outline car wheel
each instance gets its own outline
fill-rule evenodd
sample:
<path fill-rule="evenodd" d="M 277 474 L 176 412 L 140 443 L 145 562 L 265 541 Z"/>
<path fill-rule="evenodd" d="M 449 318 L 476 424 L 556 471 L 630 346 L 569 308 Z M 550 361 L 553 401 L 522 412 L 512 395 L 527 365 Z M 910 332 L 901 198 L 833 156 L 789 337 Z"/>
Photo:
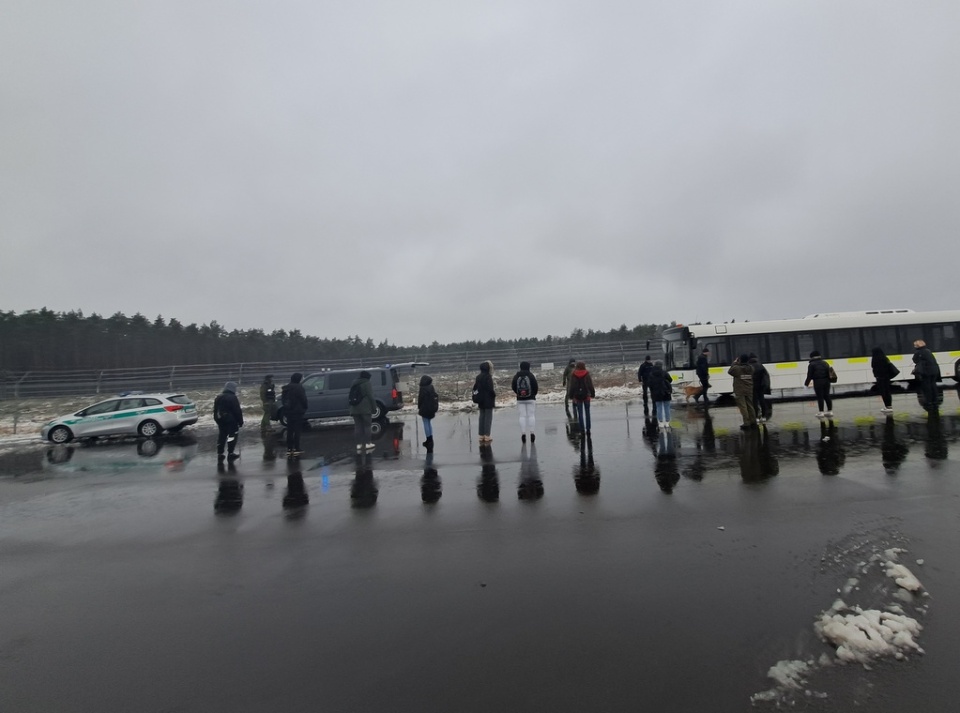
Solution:
<path fill-rule="evenodd" d="M 371 417 L 374 421 L 375 420 L 382 418 L 385 412 L 385 409 L 382 403 L 376 402 L 375 406 L 375 410 L 372 412 Z"/>
<path fill-rule="evenodd" d="M 138 434 L 143 437 L 150 438 L 154 437 L 160 434 L 163 430 L 157 422 L 152 420 L 146 420 L 139 425 L 138 430 Z"/>
<path fill-rule="evenodd" d="M 69 442 L 74 436 L 68 427 L 60 425 L 53 428 L 48 435 L 50 441 L 57 444 L 61 444 Z"/>

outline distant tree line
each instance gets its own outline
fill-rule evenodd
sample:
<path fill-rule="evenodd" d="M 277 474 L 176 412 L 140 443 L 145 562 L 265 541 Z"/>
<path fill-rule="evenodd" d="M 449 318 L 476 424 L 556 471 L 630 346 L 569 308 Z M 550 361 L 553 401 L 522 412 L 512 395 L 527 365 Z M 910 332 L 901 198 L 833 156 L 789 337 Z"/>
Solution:
<path fill-rule="evenodd" d="M 628 329 L 626 325 L 607 331 L 575 329 L 568 337 L 551 336 L 508 340 L 502 339 L 413 346 L 395 346 L 386 341 L 378 343 L 358 336 L 336 339 L 305 336 L 298 330 L 278 330 L 268 333 L 258 329 L 228 331 L 215 321 L 201 325 L 184 325 L 176 319 L 159 316 L 152 320 L 139 313 L 129 317 L 119 312 L 106 318 L 94 313 L 86 317 L 80 310 L 61 313 L 44 308 L 20 313 L 0 311 L 0 370 L 10 372 L 124 368 L 213 363 L 307 361 L 361 357 L 387 358 L 399 355 L 453 353 L 486 349 L 521 349 L 539 346 L 594 344 L 657 338 L 667 325 L 643 324 Z"/>

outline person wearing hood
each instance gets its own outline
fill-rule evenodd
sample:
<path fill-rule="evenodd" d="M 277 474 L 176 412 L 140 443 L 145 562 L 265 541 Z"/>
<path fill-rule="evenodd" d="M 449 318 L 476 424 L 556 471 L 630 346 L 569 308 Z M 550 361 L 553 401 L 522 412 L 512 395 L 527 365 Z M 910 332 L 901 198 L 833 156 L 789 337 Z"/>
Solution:
<path fill-rule="evenodd" d="M 877 346 L 872 349 L 871 367 L 883 405 L 880 412 L 888 414 L 893 412 L 891 384 L 893 378 L 899 374 L 899 370 L 889 359 L 881 347 Z"/>
<path fill-rule="evenodd" d="M 766 397 L 771 394 L 771 384 L 770 375 L 767 369 L 759 360 L 756 354 L 750 353 L 748 362 L 753 368 L 753 398 L 754 406 L 758 422 L 763 423 L 769 420 L 772 415 L 772 406 L 770 401 Z"/>
<path fill-rule="evenodd" d="M 538 392 L 538 382 L 530 370 L 530 363 L 526 361 L 521 361 L 519 370 L 512 379 L 511 387 L 517 398 L 517 404 L 521 434 L 521 441 L 526 444 L 528 432 L 531 443 L 535 442 L 535 426 L 536 396 Z"/>
<path fill-rule="evenodd" d="M 479 406 L 479 436 L 478 441 L 483 444 L 492 442 L 491 432 L 492 428 L 492 421 L 496 396 L 492 373 L 492 364 L 489 360 L 480 364 L 480 372 L 477 376 L 473 388 L 473 401 Z"/>
<path fill-rule="evenodd" d="M 439 398 L 431 379 L 430 375 L 423 375 L 420 380 L 417 402 L 418 406 L 418 413 L 422 419 L 426 441 L 422 442 L 428 453 L 432 453 L 434 448 L 432 421 L 439 409 Z"/>
<path fill-rule="evenodd" d="M 940 368 L 934 355 L 923 340 L 916 340 L 913 344 L 915 348 L 913 359 L 915 366 L 913 374 L 917 379 L 919 391 L 923 398 L 923 407 L 930 413 L 937 413 L 939 402 L 937 384 L 942 378 Z"/>
<path fill-rule="evenodd" d="M 363 370 L 351 385 L 349 412 L 354 421 L 354 435 L 357 451 L 373 450 L 375 446 L 372 441 L 372 415 L 376 410 L 377 406 L 370 380 L 371 376 L 370 372 Z M 353 394 L 359 394 L 355 399 Z"/>
<path fill-rule="evenodd" d="M 218 427 L 217 452 L 218 460 L 223 460 L 225 448 L 227 452 L 227 458 L 232 461 L 239 457 L 235 450 L 239 429 L 243 424 L 243 416 L 239 400 L 236 394 L 237 386 L 236 382 L 227 381 L 223 390 L 214 400 L 214 420 Z"/>
<path fill-rule="evenodd" d="M 700 393 L 695 395 L 694 399 L 698 404 L 701 395 L 703 399 L 703 404 L 706 409 L 710 404 L 708 396 L 708 390 L 710 386 L 709 377 L 709 367 L 710 349 L 705 347 L 696 361 L 695 370 L 697 376 L 701 384 L 702 389 Z"/>
<path fill-rule="evenodd" d="M 637 374 L 637 378 L 641 385 L 643 406 L 645 415 L 649 413 L 649 392 L 648 377 L 653 368 L 653 363 L 650 355 L 646 355 L 644 360 L 638 369 Z"/>
<path fill-rule="evenodd" d="M 292 375 L 289 383 L 283 386 L 281 392 L 281 400 L 286 428 L 287 458 L 293 458 L 302 455 L 300 447 L 300 437 L 303 425 L 303 417 L 308 408 L 308 402 L 305 390 L 301 383 L 302 379 L 302 374 L 298 372 Z"/>
<path fill-rule="evenodd" d="M 812 382 L 818 403 L 818 411 L 816 415 L 819 418 L 832 417 L 832 400 L 830 392 L 831 383 L 830 376 L 831 369 L 828 363 L 823 360 L 819 351 L 813 350 L 810 354 L 807 375 L 803 385 L 808 388 Z"/>
<path fill-rule="evenodd" d="M 261 384 L 259 393 L 262 406 L 263 413 L 261 421 L 261 432 L 266 432 L 270 430 L 275 408 L 276 394 L 272 374 L 267 374 Z"/>
<path fill-rule="evenodd" d="M 584 361 L 577 361 L 575 367 L 568 380 L 567 396 L 573 403 L 580 431 L 591 434 L 590 403 L 591 399 L 595 397 L 595 390 L 590 373 L 586 368 Z"/>
<path fill-rule="evenodd" d="M 741 414 L 743 423 L 740 428 L 745 429 L 757 427 L 757 415 L 754 403 L 754 368 L 749 362 L 749 355 L 745 353 L 739 356 L 728 369 L 728 373 L 733 379 L 733 392 L 736 404 Z"/>
<path fill-rule="evenodd" d="M 672 385 L 672 378 L 664 368 L 662 360 L 656 360 L 648 375 L 647 379 L 654 405 L 658 423 L 660 429 L 671 429 Z"/>

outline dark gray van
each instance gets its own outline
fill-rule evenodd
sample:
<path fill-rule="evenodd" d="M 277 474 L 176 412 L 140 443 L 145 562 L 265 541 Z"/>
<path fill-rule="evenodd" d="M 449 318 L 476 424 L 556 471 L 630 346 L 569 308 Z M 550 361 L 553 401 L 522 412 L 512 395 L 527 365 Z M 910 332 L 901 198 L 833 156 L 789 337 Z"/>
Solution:
<path fill-rule="evenodd" d="M 376 409 L 373 415 L 374 419 L 384 418 L 387 412 L 401 409 L 403 405 L 403 396 L 399 388 L 400 381 L 397 366 L 389 367 L 372 367 L 343 370 L 333 370 L 309 374 L 303 379 L 302 384 L 307 395 L 308 407 L 304 419 L 340 418 L 349 417 L 348 395 L 350 387 L 362 371 L 367 371 L 372 376 L 370 380 L 376 404 Z M 275 418 L 284 424 L 282 405 L 277 411 Z"/>

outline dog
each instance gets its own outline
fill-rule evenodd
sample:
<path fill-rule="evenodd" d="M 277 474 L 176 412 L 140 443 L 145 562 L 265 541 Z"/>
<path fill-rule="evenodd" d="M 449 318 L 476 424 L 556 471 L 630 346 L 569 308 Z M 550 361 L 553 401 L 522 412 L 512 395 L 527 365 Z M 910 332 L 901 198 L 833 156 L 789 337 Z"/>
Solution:
<path fill-rule="evenodd" d="M 682 387 L 683 393 L 685 397 L 685 403 L 689 403 L 691 396 L 695 398 L 700 396 L 703 390 L 703 386 L 697 386 L 689 385 Z"/>

